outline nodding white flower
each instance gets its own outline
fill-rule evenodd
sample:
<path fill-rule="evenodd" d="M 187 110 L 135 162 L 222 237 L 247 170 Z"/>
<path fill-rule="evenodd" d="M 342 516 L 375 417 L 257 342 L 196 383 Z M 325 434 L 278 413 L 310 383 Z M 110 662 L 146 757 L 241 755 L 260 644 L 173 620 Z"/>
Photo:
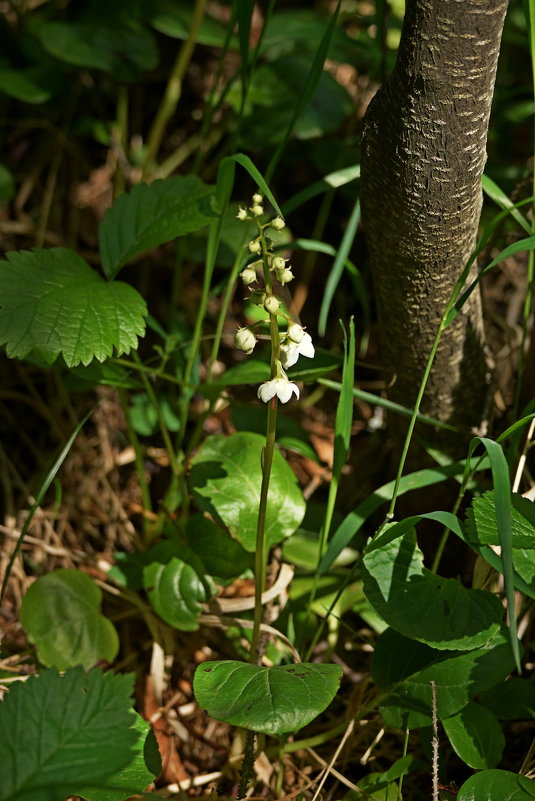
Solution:
<path fill-rule="evenodd" d="M 238 220 L 242 221 L 246 221 L 248 218 L 247 210 L 243 208 L 239 207 L 239 210 L 237 215 L 236 216 Z"/>
<path fill-rule="evenodd" d="M 257 392 L 258 398 L 266 403 L 276 396 L 277 396 L 282 403 L 289 401 L 293 393 L 299 399 L 299 389 L 295 383 L 291 382 L 284 376 L 273 379 L 260 385 Z"/>
<path fill-rule="evenodd" d="M 285 223 L 283 219 L 280 217 L 276 217 L 275 219 L 271 221 L 270 225 L 273 229 L 278 231 L 283 229 L 285 227 Z"/>
<path fill-rule="evenodd" d="M 280 302 L 274 295 L 270 295 L 265 298 L 264 307 L 267 312 L 271 314 L 276 314 L 280 307 Z"/>
<path fill-rule="evenodd" d="M 235 333 L 234 343 L 237 348 L 244 351 L 248 355 L 252 352 L 256 344 L 256 338 L 253 332 L 247 327 L 242 327 Z"/>
<path fill-rule="evenodd" d="M 261 250 L 261 244 L 259 239 L 251 240 L 248 244 L 248 248 L 250 252 L 255 253 L 259 253 Z"/>
<path fill-rule="evenodd" d="M 262 203 L 263 198 L 261 194 L 257 193 L 255 193 L 252 198 L 253 205 L 254 204 L 258 204 Z"/>
<path fill-rule="evenodd" d="M 264 212 L 262 205 L 258 204 L 254 204 L 250 209 L 250 210 L 254 216 L 261 216 Z"/>
<path fill-rule="evenodd" d="M 255 282 L 257 278 L 255 270 L 250 267 L 246 267 L 240 274 L 241 278 L 245 285 L 249 285 Z"/>
<path fill-rule="evenodd" d="M 300 355 L 310 358 L 314 358 L 315 351 L 311 336 L 307 333 L 303 331 L 303 336 L 300 343 L 296 343 L 289 339 L 280 345 L 280 357 L 283 367 L 288 368 L 293 366 L 297 361 Z"/>
<path fill-rule="evenodd" d="M 294 276 L 290 268 L 285 268 L 280 270 L 276 270 L 276 276 L 280 283 L 283 285 L 290 282 L 294 277 Z"/>

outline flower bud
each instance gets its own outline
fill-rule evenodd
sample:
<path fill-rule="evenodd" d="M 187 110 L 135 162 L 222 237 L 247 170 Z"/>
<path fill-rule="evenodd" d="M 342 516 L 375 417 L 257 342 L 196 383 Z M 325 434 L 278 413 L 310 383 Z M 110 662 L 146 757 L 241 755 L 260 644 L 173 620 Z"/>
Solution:
<path fill-rule="evenodd" d="M 261 204 L 263 199 L 262 195 L 258 193 L 255 193 L 252 198 L 252 203 L 255 204 Z"/>
<path fill-rule="evenodd" d="M 276 276 L 280 283 L 284 285 L 284 284 L 288 283 L 293 280 L 294 276 L 292 272 L 289 268 L 284 268 L 284 269 L 276 271 Z"/>
<path fill-rule="evenodd" d="M 271 221 L 270 226 L 275 230 L 279 231 L 285 228 L 285 224 L 284 220 L 280 217 L 277 217 Z"/>
<path fill-rule="evenodd" d="M 276 314 L 279 309 L 280 305 L 279 300 L 273 295 L 268 295 L 264 303 L 264 307 L 267 312 L 271 314 Z"/>
<path fill-rule="evenodd" d="M 251 253 L 260 253 L 261 249 L 261 244 L 259 239 L 251 240 L 248 244 L 248 248 Z"/>
<path fill-rule="evenodd" d="M 253 350 L 256 344 L 256 338 L 253 332 L 247 327 L 242 327 L 235 333 L 234 343 L 237 348 L 246 352 L 246 354 L 250 354 Z"/>
<path fill-rule="evenodd" d="M 242 221 L 246 221 L 248 218 L 247 210 L 243 208 L 240 207 L 237 215 L 236 216 L 238 220 Z"/>
<path fill-rule="evenodd" d="M 247 299 L 251 302 L 258 306 L 263 306 L 266 300 L 266 293 L 264 290 L 256 289 L 251 292 L 251 293 Z"/>
<path fill-rule="evenodd" d="M 277 270 L 281 270 L 285 268 L 286 260 L 279 256 L 277 256 L 272 258 L 271 265 L 272 269 Z"/>
<path fill-rule="evenodd" d="M 250 209 L 253 215 L 257 217 L 261 216 L 264 212 L 264 211 L 263 207 L 259 204 L 255 204 Z"/>
<path fill-rule="evenodd" d="M 240 274 L 241 277 L 245 285 L 249 285 L 255 282 L 257 278 L 255 270 L 247 266 Z"/>
<path fill-rule="evenodd" d="M 293 342 L 299 345 L 302 341 L 305 333 L 303 328 L 297 323 L 291 323 L 288 328 L 287 333 L 288 338 Z"/>

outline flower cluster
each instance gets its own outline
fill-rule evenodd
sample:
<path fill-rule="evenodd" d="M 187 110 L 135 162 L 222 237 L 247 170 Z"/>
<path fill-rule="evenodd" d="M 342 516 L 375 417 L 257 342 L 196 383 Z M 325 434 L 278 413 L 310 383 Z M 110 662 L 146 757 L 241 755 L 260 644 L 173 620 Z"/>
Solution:
<path fill-rule="evenodd" d="M 263 383 L 258 390 L 258 397 L 266 403 L 275 397 L 285 404 L 294 395 L 299 399 L 299 389 L 295 383 L 289 381 L 284 369 L 293 366 L 301 355 L 309 358 L 313 357 L 315 352 L 311 337 L 300 324 L 290 318 L 281 308 L 281 300 L 273 292 L 273 277 L 282 285 L 289 283 L 294 277 L 287 259 L 273 253 L 273 243 L 269 235 L 270 230 L 279 232 L 285 228 L 285 221 L 278 216 L 266 223 L 261 223 L 260 218 L 264 215 L 263 196 L 257 193 L 252 196 L 252 202 L 248 208 L 239 208 L 237 217 L 240 221 L 255 222 L 259 234 L 246 245 L 250 254 L 259 256 L 258 260 L 252 261 L 240 274 L 243 282 L 251 291 L 250 300 L 259 306 L 263 306 L 270 316 L 271 339 L 272 343 L 271 380 Z M 239 328 L 234 339 L 235 346 L 249 355 L 253 350 L 257 341 L 255 329 L 259 324 Z M 263 273 L 264 288 L 253 288 L 252 285 L 258 282 L 258 273 Z M 286 324 L 286 331 L 279 331 L 278 318 L 282 318 Z"/>

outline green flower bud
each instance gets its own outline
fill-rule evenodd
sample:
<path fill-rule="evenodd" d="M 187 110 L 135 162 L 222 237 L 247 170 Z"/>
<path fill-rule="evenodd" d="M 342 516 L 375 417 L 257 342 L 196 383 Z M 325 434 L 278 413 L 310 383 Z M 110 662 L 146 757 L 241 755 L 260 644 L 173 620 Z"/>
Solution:
<path fill-rule="evenodd" d="M 248 248 L 251 253 L 259 253 L 261 250 L 261 244 L 259 239 L 251 240 L 248 244 Z"/>
<path fill-rule="evenodd" d="M 285 268 L 286 262 L 287 260 L 279 256 L 277 256 L 272 258 L 271 265 L 272 269 L 277 270 L 281 270 Z"/>
<path fill-rule="evenodd" d="M 255 193 L 252 198 L 252 203 L 255 204 L 261 204 L 263 199 L 262 195 L 258 193 Z"/>
<path fill-rule="evenodd" d="M 276 217 L 275 219 L 271 221 L 270 226 L 275 230 L 279 231 L 285 228 L 285 224 L 284 220 L 280 217 Z"/>
<path fill-rule="evenodd" d="M 292 323 L 288 328 L 287 335 L 290 340 L 299 345 L 302 341 L 305 333 L 303 328 L 297 323 Z"/>
<path fill-rule="evenodd" d="M 293 280 L 294 276 L 291 270 L 285 267 L 284 269 L 276 271 L 276 276 L 280 283 L 284 285 L 284 284 L 288 283 Z"/>
<path fill-rule="evenodd" d="M 255 204 L 250 209 L 253 215 L 257 217 L 261 216 L 264 212 L 264 211 L 263 207 L 259 204 Z"/>
<path fill-rule="evenodd" d="M 273 295 L 268 295 L 264 303 L 264 307 L 267 312 L 271 314 L 275 314 L 279 310 L 280 304 L 279 300 Z"/>
<path fill-rule="evenodd" d="M 249 285 L 255 282 L 257 278 L 255 270 L 247 266 L 240 274 L 243 281 L 245 285 Z"/>
<path fill-rule="evenodd" d="M 258 306 L 263 306 L 266 300 L 266 292 L 259 289 L 254 289 L 251 293 L 248 299 L 253 303 Z"/>

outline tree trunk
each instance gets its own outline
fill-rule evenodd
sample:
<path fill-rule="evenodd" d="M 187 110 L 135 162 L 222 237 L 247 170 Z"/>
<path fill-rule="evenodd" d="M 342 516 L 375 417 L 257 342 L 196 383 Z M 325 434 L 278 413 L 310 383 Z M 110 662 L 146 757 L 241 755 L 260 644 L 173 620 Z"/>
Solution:
<path fill-rule="evenodd" d="M 508 0 L 407 0 L 403 30 L 395 70 L 373 99 L 365 116 L 361 172 L 362 213 L 374 278 L 384 360 L 397 377 L 390 396 L 398 402 L 412 407 L 446 302 L 459 275 L 475 246 L 482 201 L 481 178 L 486 158 L 486 140 L 500 41 Z M 480 426 L 488 390 L 489 373 L 479 292 L 474 292 L 453 324 L 444 332 L 420 411 L 466 429 Z"/>

